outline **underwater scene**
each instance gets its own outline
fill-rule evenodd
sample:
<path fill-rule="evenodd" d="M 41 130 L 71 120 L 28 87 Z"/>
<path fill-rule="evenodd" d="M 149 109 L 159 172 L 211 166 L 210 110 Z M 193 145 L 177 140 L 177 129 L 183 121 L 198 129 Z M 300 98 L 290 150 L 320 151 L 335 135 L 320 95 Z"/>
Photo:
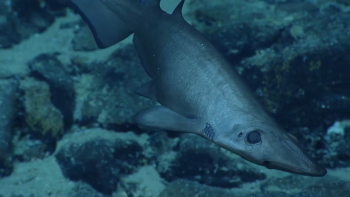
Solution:
<path fill-rule="evenodd" d="M 0 197 L 350 197 L 350 1 L 346 0 L 50 0 L 0 0 Z"/>

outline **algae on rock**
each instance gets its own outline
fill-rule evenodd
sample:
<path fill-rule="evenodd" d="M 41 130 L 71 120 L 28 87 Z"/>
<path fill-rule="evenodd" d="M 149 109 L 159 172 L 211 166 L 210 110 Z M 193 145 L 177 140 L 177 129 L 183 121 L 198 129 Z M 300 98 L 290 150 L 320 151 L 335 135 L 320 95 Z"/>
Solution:
<path fill-rule="evenodd" d="M 35 135 L 45 138 L 57 140 L 63 133 L 63 116 L 61 112 L 51 103 L 51 95 L 49 87 L 46 83 L 38 81 L 32 78 L 28 78 L 21 81 L 20 86 L 24 93 L 23 103 L 25 110 L 25 121 Z"/>

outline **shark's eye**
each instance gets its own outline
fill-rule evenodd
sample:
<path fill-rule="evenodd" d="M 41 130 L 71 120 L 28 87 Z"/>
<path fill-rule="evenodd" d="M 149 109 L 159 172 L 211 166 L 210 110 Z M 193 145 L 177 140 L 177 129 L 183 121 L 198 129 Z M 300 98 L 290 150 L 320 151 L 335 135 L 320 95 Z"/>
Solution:
<path fill-rule="evenodd" d="M 254 130 L 249 133 L 248 134 L 246 137 L 247 142 L 251 144 L 256 144 L 260 142 L 261 141 L 261 137 L 259 132 L 258 130 Z"/>

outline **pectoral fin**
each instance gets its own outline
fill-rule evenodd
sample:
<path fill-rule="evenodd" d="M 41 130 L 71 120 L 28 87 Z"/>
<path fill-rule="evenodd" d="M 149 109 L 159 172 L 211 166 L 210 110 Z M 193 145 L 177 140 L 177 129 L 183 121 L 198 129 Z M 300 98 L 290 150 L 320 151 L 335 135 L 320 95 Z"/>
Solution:
<path fill-rule="evenodd" d="M 199 134 L 206 124 L 202 124 L 199 119 L 193 119 L 187 118 L 165 107 L 161 106 L 155 106 L 144 110 L 135 115 L 134 120 L 135 123 L 142 127 L 145 127 L 150 129 L 161 130 L 172 131 L 185 132 L 189 132 Z"/>

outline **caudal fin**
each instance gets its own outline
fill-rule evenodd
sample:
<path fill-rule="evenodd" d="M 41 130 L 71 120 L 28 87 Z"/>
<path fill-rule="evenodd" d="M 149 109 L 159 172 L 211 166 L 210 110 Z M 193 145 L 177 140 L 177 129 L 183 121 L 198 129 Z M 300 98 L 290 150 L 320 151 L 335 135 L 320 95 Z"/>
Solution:
<path fill-rule="evenodd" d="M 89 26 L 94 36 L 96 42 L 99 48 L 106 48 L 117 43 L 121 41 L 133 33 L 134 28 L 139 24 L 137 23 L 143 22 L 143 17 L 146 11 L 151 11 L 149 8 L 159 7 L 160 0 L 142 0 L 138 1 L 130 0 L 71 0 L 71 1 L 78 12 L 87 23 Z"/>
<path fill-rule="evenodd" d="M 71 0 L 71 1 L 78 12 L 87 23 L 89 26 L 94 36 L 96 42 L 99 48 L 106 48 L 119 42 L 129 36 L 132 32 L 127 26 L 113 11 L 108 8 L 99 0 Z"/>

